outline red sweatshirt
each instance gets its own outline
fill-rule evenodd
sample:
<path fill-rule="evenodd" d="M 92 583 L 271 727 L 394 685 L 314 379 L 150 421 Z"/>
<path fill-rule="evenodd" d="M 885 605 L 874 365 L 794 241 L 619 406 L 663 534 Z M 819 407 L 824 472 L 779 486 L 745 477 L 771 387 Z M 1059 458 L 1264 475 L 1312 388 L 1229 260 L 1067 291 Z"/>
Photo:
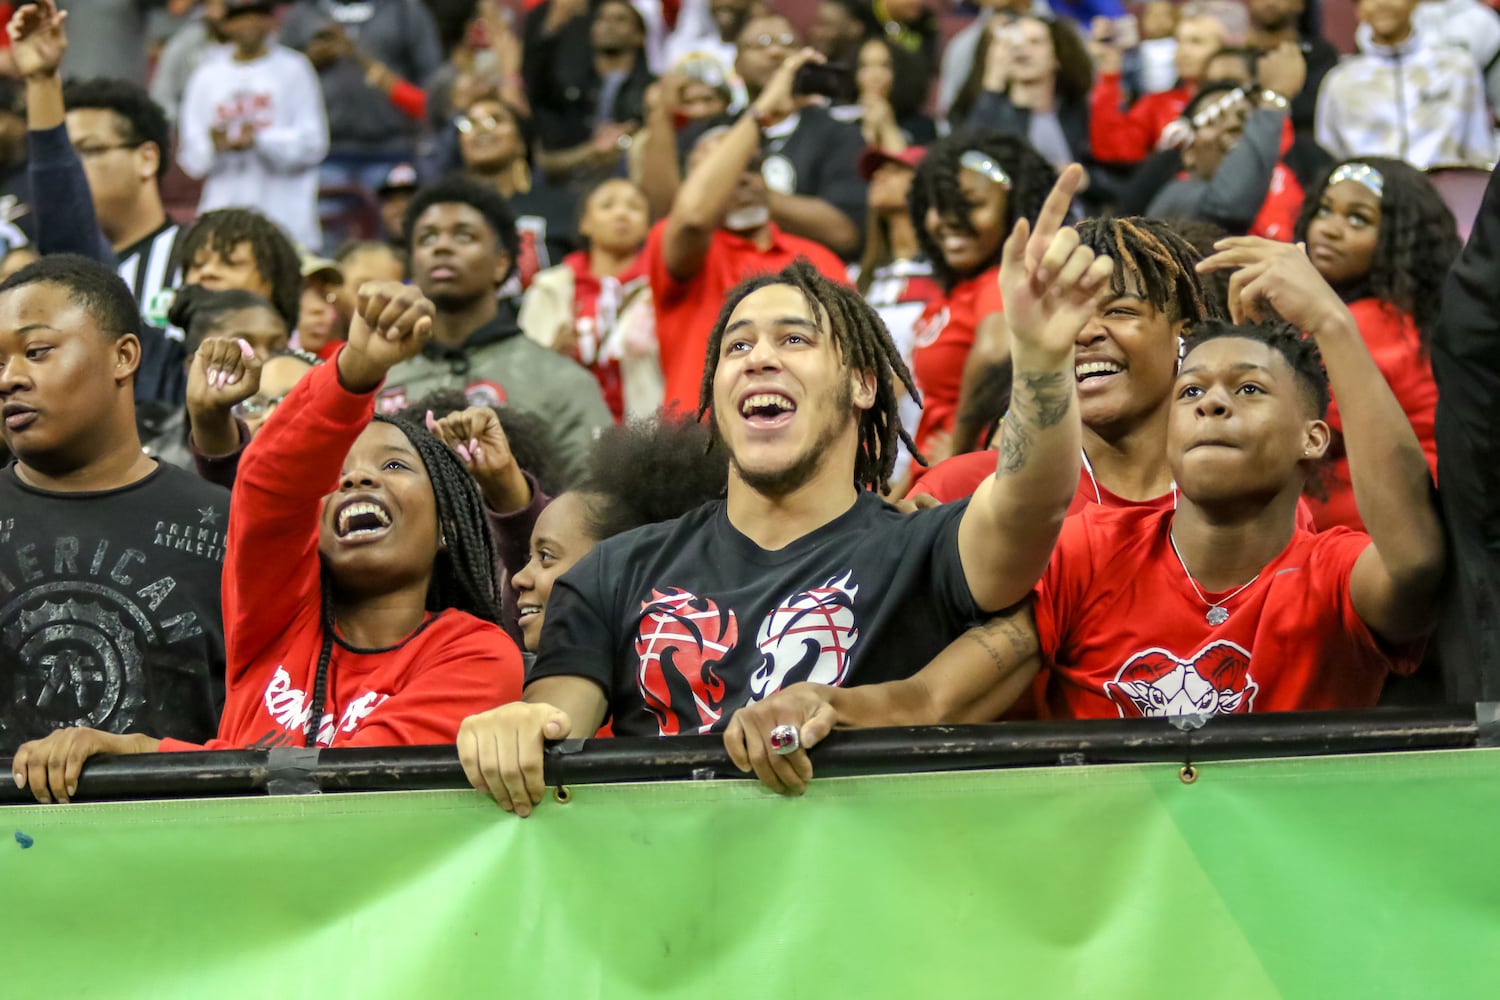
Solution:
<path fill-rule="evenodd" d="M 217 738 L 206 745 L 209 750 L 303 744 L 322 638 L 318 537 L 323 498 L 335 488 L 345 455 L 373 416 L 374 394 L 354 395 L 339 385 L 336 362 L 317 367 L 296 386 L 243 455 L 232 496 L 223 583 L 223 606 L 228 667 L 226 703 Z M 335 640 L 328 675 L 326 701 L 318 742 L 322 747 L 451 744 L 464 717 L 521 697 L 524 671 L 518 649 L 499 627 L 454 609 L 432 615 L 399 645 L 381 650 L 360 650 Z M 163 751 L 202 748 L 171 739 L 161 742 Z"/>
<path fill-rule="evenodd" d="M 1438 394 L 1429 357 L 1422 349 L 1419 332 L 1411 316 L 1374 298 L 1366 298 L 1348 304 L 1367 348 L 1408 418 L 1435 478 L 1438 471 L 1438 455 L 1435 440 L 1435 412 Z M 1319 531 L 1341 526 L 1364 530 L 1356 505 L 1348 459 L 1339 437 L 1330 453 L 1333 459 L 1326 482 L 1329 496 L 1326 501 L 1310 500 Z M 1342 420 L 1336 401 L 1330 403 L 1327 421 L 1334 430 L 1342 433 Z"/>
<path fill-rule="evenodd" d="M 1180 85 L 1172 90 L 1142 96 L 1127 110 L 1123 109 L 1124 97 L 1120 74 L 1101 74 L 1090 95 L 1090 145 L 1094 159 L 1105 164 L 1133 164 L 1144 160 L 1154 149 L 1167 125 L 1182 114 L 1193 94 L 1192 86 Z"/>

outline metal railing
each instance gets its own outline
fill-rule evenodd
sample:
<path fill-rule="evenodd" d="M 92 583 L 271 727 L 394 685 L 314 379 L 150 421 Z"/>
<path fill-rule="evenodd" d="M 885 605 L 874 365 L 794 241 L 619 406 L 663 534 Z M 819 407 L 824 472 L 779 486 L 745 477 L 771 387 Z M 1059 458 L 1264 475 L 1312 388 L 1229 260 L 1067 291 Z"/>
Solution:
<path fill-rule="evenodd" d="M 1500 706 L 1486 704 L 1438 708 L 1221 716 L 1206 719 L 1027 722 L 941 727 L 899 728 L 835 732 L 809 753 L 818 777 L 1022 767 L 1151 762 L 1179 764 L 1189 781 L 1195 765 L 1205 761 L 1467 748 L 1487 744 L 1500 716 Z M 269 749 L 95 757 L 84 767 L 75 798 L 83 801 L 154 798 L 467 788 L 454 746 L 326 750 Z M 550 787 L 615 782 L 745 777 L 732 766 L 719 736 L 688 736 L 655 739 L 625 738 L 566 740 L 548 744 L 543 772 Z M 0 804 L 32 803 L 32 794 L 0 778 Z M 9 759 L 0 762 L 0 775 L 9 775 Z"/>

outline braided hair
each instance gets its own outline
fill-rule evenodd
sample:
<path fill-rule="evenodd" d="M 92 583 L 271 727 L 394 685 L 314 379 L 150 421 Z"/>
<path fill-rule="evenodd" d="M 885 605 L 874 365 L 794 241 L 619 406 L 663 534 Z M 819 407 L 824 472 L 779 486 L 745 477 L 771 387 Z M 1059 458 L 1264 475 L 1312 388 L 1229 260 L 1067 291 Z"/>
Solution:
<path fill-rule="evenodd" d="M 929 209 L 956 220 L 959 226 L 973 232 L 969 219 L 971 208 L 960 187 L 960 159 L 965 152 L 976 151 L 994 160 L 1012 180 L 1005 204 L 1004 234 L 1008 234 L 1018 219 L 1025 218 L 1034 222 L 1057 177 L 1054 169 L 1023 137 L 986 130 L 963 130 L 953 133 L 931 145 L 913 180 L 909 200 L 912 220 L 923 252 L 932 263 L 935 275 L 947 290 L 963 280 L 998 265 L 1002 253 L 998 245 L 992 257 L 978 265 L 972 273 L 956 274 L 949 268 L 937 240 L 927 231 L 926 218 Z"/>
<path fill-rule="evenodd" d="M 861 414 L 854 477 L 856 487 L 888 492 L 895 463 L 898 437 L 912 455 L 921 458 L 913 441 L 902 427 L 892 375 L 898 378 L 911 397 L 920 403 L 920 394 L 907 367 L 878 314 L 855 289 L 832 282 L 802 257 L 775 274 L 757 276 L 742 282 L 728 294 L 709 339 L 697 413 L 700 420 L 712 410 L 714 377 L 717 369 L 725 331 L 736 308 L 746 297 L 767 286 L 786 285 L 802 293 L 813 319 L 821 324 L 825 317 L 847 371 L 872 372 L 876 375 L 876 398 L 873 406 Z"/>
<path fill-rule="evenodd" d="M 1207 296 L 1195 268 L 1202 255 L 1168 223 L 1154 217 L 1088 218 L 1076 227 L 1082 245 L 1100 254 L 1110 255 L 1115 264 L 1111 286 L 1111 296 L 1138 294 L 1154 308 L 1174 321 L 1185 320 L 1193 324 L 1208 319 L 1222 319 L 1224 314 L 1219 304 Z"/>
<path fill-rule="evenodd" d="M 445 542 L 437 553 L 425 605 L 431 613 L 453 608 L 497 625 L 501 618 L 496 547 L 477 486 L 456 455 L 425 428 L 405 418 L 376 415 L 373 420 L 397 427 L 416 450 L 425 467 L 433 491 L 440 537 Z M 322 642 L 317 665 L 311 708 L 304 736 L 307 748 L 316 745 L 327 695 L 328 676 L 335 636 L 334 591 L 328 572 L 322 575 L 321 597 Z"/>
<path fill-rule="evenodd" d="M 202 253 L 211 252 L 227 260 L 239 244 L 248 245 L 257 271 L 270 287 L 272 305 L 291 330 L 295 328 L 299 319 L 302 282 L 299 254 L 293 244 L 277 225 L 259 212 L 244 208 L 222 208 L 203 213 L 185 232 L 177 245 L 171 267 L 174 271 L 185 272 Z"/>
<path fill-rule="evenodd" d="M 1346 302 L 1370 296 L 1411 316 L 1418 330 L 1424 353 L 1438 322 L 1443 284 L 1462 247 L 1454 215 L 1424 173 L 1403 161 L 1380 157 L 1361 157 L 1332 166 L 1308 193 L 1295 229 L 1295 240 L 1305 242 L 1309 227 L 1317 215 L 1331 173 L 1346 163 L 1365 164 L 1379 172 L 1384 180 L 1380 204 L 1380 221 L 1376 248 L 1367 275 L 1350 288 L 1338 289 Z"/>
<path fill-rule="evenodd" d="M 1201 345 L 1216 339 L 1235 338 L 1250 340 L 1264 344 L 1280 354 L 1292 370 L 1308 404 L 1320 420 L 1326 418 L 1330 397 L 1329 381 L 1317 345 L 1313 338 L 1284 322 L 1270 322 L 1235 324 L 1225 319 L 1215 319 L 1198 324 L 1188 334 L 1186 348 L 1189 353 Z"/>

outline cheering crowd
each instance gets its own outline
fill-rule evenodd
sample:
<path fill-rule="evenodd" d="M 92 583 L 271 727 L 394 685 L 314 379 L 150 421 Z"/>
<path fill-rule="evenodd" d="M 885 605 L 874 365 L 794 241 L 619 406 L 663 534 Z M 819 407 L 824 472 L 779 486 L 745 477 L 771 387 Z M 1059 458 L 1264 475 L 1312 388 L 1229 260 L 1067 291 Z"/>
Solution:
<path fill-rule="evenodd" d="M 0 748 L 39 801 L 69 801 L 89 756 L 208 749 L 454 744 L 473 785 L 522 817 L 541 802 L 546 739 L 720 733 L 735 764 L 781 793 L 807 789 L 811 748 L 834 728 L 1295 711 L 1493 698 L 1500 689 L 1500 454 L 1500 190 L 1456 216 L 1444 177 L 1481 187 L 1494 160 L 1500 16 L 1476 0 L 1358 0 L 1357 52 L 1340 57 L 1300 0 L 986 0 L 976 11 L 925 0 L 827 0 L 800 14 L 765 0 L 331 0 L 140 3 L 119 41 L 153 52 L 151 71 L 85 40 L 105 20 L 89 2 L 11 4 L 1 71 L 0 418 L 10 463 L 0 474 Z"/>

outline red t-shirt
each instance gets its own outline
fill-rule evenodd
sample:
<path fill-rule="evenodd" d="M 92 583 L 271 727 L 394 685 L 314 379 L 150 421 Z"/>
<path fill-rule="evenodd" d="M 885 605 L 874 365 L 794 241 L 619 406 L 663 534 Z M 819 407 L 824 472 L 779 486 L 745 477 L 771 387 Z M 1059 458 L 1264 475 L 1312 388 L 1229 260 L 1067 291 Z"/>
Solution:
<path fill-rule="evenodd" d="M 297 384 L 242 457 L 231 502 L 222 595 L 228 668 L 226 702 L 217 738 L 206 745 L 210 750 L 303 744 L 322 638 L 318 539 L 323 497 L 333 491 L 346 453 L 373 416 L 374 394 L 354 395 L 341 387 L 335 362 L 318 366 Z M 336 641 L 329 666 L 320 747 L 452 744 L 463 718 L 520 698 L 524 672 L 518 648 L 499 626 L 452 609 L 431 616 L 413 633 L 392 649 L 360 650 Z M 162 750 L 201 749 L 176 740 L 162 740 Z"/>
<path fill-rule="evenodd" d="M 1100 75 L 1090 94 L 1090 142 L 1093 157 L 1099 162 L 1113 164 L 1133 164 L 1145 159 L 1154 149 L 1166 127 L 1183 113 L 1194 92 L 1192 85 L 1181 85 L 1171 90 L 1142 96 L 1127 110 L 1123 109 L 1124 97 L 1121 75 L 1117 73 Z"/>
<path fill-rule="evenodd" d="M 923 408 L 916 439 L 919 450 L 926 451 L 929 437 L 936 431 L 951 431 L 955 423 L 965 362 L 974 343 L 977 329 L 983 319 L 1003 309 L 996 267 L 959 284 L 946 296 L 931 299 L 917 324 L 912 359 L 912 373 L 922 397 Z"/>
<path fill-rule="evenodd" d="M 651 229 L 643 256 L 652 291 L 658 343 L 665 387 L 663 407 L 691 414 L 697 411 L 709 337 L 717 321 L 727 293 L 745 279 L 759 274 L 774 273 L 803 256 L 828 279 L 847 285 L 846 269 L 837 256 L 820 244 L 785 233 L 771 224 L 771 247 L 762 252 L 751 241 L 721 229 L 715 231 L 701 269 L 689 282 L 676 282 L 667 270 L 663 244 L 667 220 L 662 220 Z"/>
<path fill-rule="evenodd" d="M 1366 535 L 1340 528 L 1314 535 L 1298 529 L 1287 547 L 1263 569 L 1253 584 L 1227 602 L 1228 620 L 1215 627 L 1206 620 L 1207 604 L 1195 593 L 1169 542 L 1173 513 L 1142 508 L 1115 510 L 1094 508 L 1066 522 L 1048 568 L 1036 590 L 1036 622 L 1045 665 L 1052 670 L 1046 709 L 1055 717 L 1102 718 L 1357 708 L 1375 706 L 1388 671 L 1407 672 L 1416 666 L 1415 649 L 1389 654 L 1355 613 L 1348 590 L 1352 568 L 1370 542 Z M 1208 594 L 1210 602 L 1227 595 Z"/>
<path fill-rule="evenodd" d="M 999 451 L 990 449 L 962 454 L 946 460 L 931 468 L 915 482 L 908 492 L 908 497 L 926 494 L 946 504 L 971 496 L 985 480 L 997 471 Z M 1172 510 L 1175 506 L 1175 491 L 1170 491 L 1156 498 L 1144 501 L 1132 501 L 1118 496 L 1096 483 L 1085 468 L 1080 473 L 1078 488 L 1068 511 L 1069 516 L 1077 514 L 1091 506 L 1099 505 L 1108 508 L 1141 507 L 1154 510 Z"/>
<path fill-rule="evenodd" d="M 1408 418 L 1426 456 L 1430 470 L 1436 479 L 1438 458 L 1435 437 L 1435 411 L 1438 395 L 1429 357 L 1422 349 L 1418 330 L 1410 316 L 1371 297 L 1349 305 L 1366 346 Z M 1312 500 L 1312 507 L 1320 530 L 1336 525 L 1364 530 L 1355 501 L 1348 460 L 1340 441 L 1336 443 L 1327 480 L 1329 499 L 1325 501 Z M 1336 431 L 1343 431 L 1336 400 L 1329 403 L 1328 424 Z"/>
<path fill-rule="evenodd" d="M 907 493 L 908 498 L 924 493 L 946 504 L 971 496 L 983 481 L 997 471 L 999 451 L 990 449 L 966 453 L 946 460 L 932 467 L 914 483 Z M 1076 515 L 1093 506 L 1115 509 L 1127 508 L 1166 511 L 1175 510 L 1177 499 L 1175 488 L 1155 498 L 1142 501 L 1133 501 L 1114 494 L 1097 482 L 1084 467 L 1080 472 L 1079 485 L 1068 511 L 1069 516 Z M 1316 532 L 1318 527 L 1306 497 L 1299 499 L 1297 507 L 1297 527 L 1308 532 Z"/>
<path fill-rule="evenodd" d="M 604 282 L 590 271 L 588 252 L 578 251 L 565 256 L 562 263 L 572 270 L 574 278 L 574 318 L 578 336 L 572 355 L 574 359 L 593 373 L 600 384 L 603 397 L 617 423 L 624 418 L 623 382 L 619 360 L 601 351 L 617 319 L 622 287 L 644 278 L 644 265 L 640 256 L 611 284 L 611 294 L 604 295 Z"/>

